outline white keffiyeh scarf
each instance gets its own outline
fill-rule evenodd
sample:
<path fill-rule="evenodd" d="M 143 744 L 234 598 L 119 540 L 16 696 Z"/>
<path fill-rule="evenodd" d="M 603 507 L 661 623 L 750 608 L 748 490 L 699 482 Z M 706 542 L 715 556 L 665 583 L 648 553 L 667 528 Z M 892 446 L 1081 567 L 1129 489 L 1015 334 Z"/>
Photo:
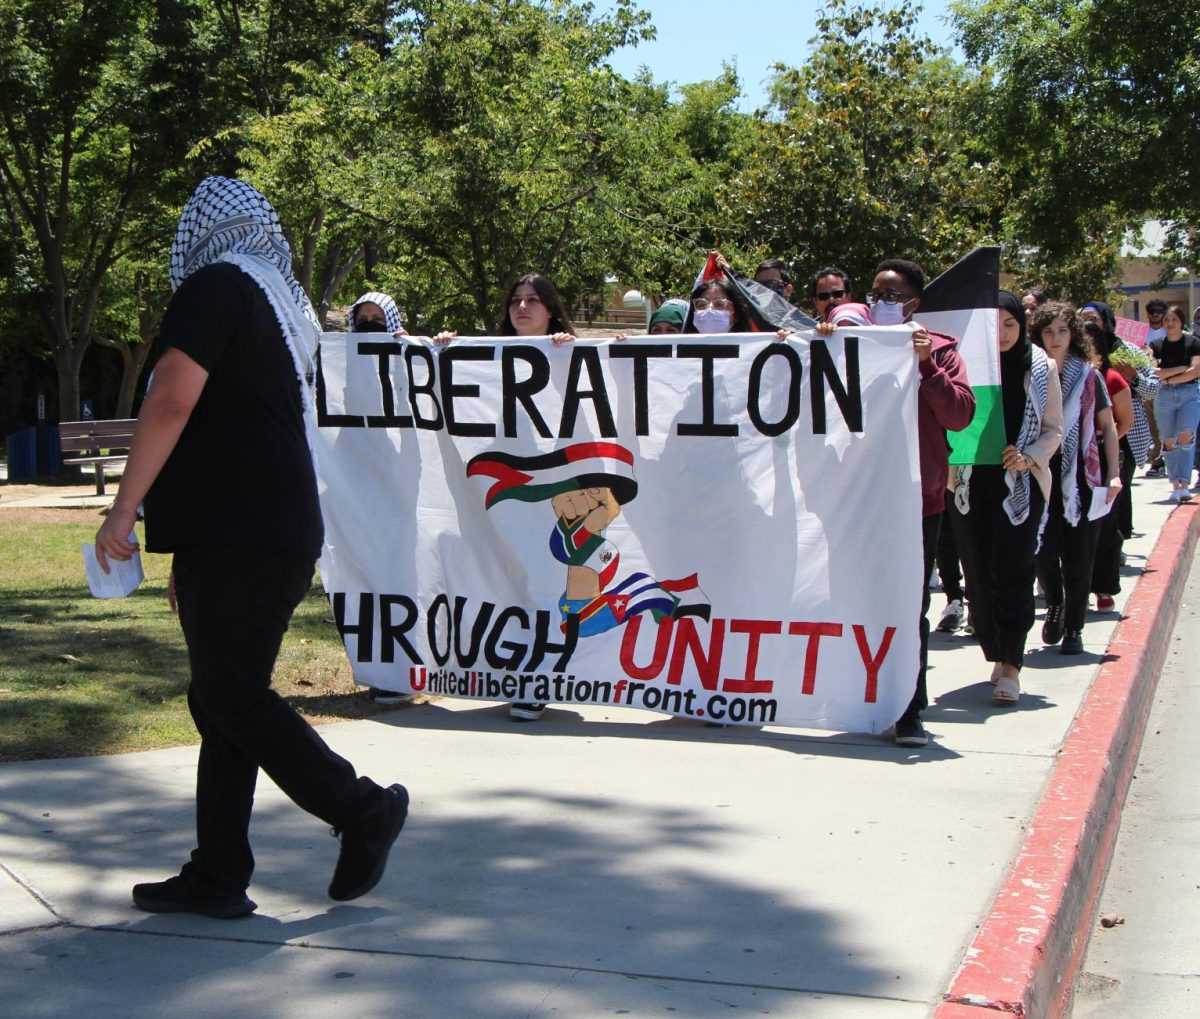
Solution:
<path fill-rule="evenodd" d="M 1070 355 L 1066 361 L 1061 379 L 1063 396 L 1065 431 L 1060 451 L 1061 457 L 1060 484 L 1062 494 L 1064 517 L 1071 526 L 1078 526 L 1081 514 L 1080 493 L 1076 475 L 1079 455 L 1083 454 L 1085 473 L 1089 486 L 1098 488 L 1102 482 L 1095 422 L 1095 371 L 1090 364 L 1078 356 Z"/>
<path fill-rule="evenodd" d="M 244 181 L 214 176 L 201 181 L 183 209 L 172 247 L 170 273 L 172 289 L 177 289 L 183 280 L 201 268 L 219 262 L 231 263 L 247 274 L 262 289 L 276 317 L 295 364 L 310 442 L 315 421 L 313 394 L 316 355 L 320 334 L 319 321 L 305 292 L 293 275 L 291 252 L 273 205 L 258 191 Z"/>

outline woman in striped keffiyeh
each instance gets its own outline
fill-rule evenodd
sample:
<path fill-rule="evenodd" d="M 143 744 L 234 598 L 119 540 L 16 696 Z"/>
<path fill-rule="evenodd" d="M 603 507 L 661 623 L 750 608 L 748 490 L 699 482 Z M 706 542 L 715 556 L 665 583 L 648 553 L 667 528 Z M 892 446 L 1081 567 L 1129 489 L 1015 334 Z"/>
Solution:
<path fill-rule="evenodd" d="M 1063 436 L 1062 397 L 1057 369 L 1051 359 L 1027 337 L 1024 310 L 1015 294 L 1001 290 L 998 308 L 1002 410 L 1008 444 L 1003 451 L 1001 465 L 982 464 L 961 470 L 955 484 L 955 509 L 952 515 L 971 599 L 973 626 L 986 660 L 992 664 L 993 701 L 1002 705 L 1016 705 L 1020 694 L 1020 676 L 1027 635 L 1034 622 L 1035 553 L 1051 485 L 1050 462 Z"/>
<path fill-rule="evenodd" d="M 1054 301 L 1037 308 L 1031 319 L 1034 341 L 1051 357 L 1058 369 L 1063 396 L 1065 434 L 1062 445 L 1051 461 L 1052 491 L 1048 503 L 1047 520 L 1036 562 L 1038 579 L 1045 592 L 1047 607 L 1041 638 L 1048 645 L 1060 644 L 1061 654 L 1080 654 L 1083 650 L 1082 630 L 1088 606 L 1094 554 L 1101 522 L 1092 515 L 1094 492 L 1102 493 L 1105 513 L 1123 487 L 1119 469 L 1118 435 L 1108 389 L 1098 371 L 1099 358 L 1070 305 Z"/>
<path fill-rule="evenodd" d="M 392 334 L 402 333 L 404 329 L 400 312 L 394 300 L 386 294 L 378 292 L 368 292 L 359 297 L 350 309 L 350 331 L 358 333 L 371 332 L 386 332 Z"/>

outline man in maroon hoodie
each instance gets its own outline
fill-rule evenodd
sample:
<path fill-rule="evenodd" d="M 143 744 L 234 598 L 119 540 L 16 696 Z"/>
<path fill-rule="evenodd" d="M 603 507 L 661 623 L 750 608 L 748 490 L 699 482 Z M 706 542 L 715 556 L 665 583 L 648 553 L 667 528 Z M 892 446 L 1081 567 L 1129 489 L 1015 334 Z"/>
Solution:
<path fill-rule="evenodd" d="M 921 721 L 921 712 L 928 704 L 926 684 L 929 626 L 927 615 L 930 605 L 929 579 L 934 563 L 949 471 L 949 447 L 945 432 L 965 429 L 974 415 L 976 403 L 955 338 L 929 332 L 918 324 L 913 333 L 913 344 L 919 360 L 918 435 L 922 485 L 923 541 L 922 605 L 920 621 L 920 659 L 914 696 L 895 726 L 895 742 L 902 746 L 926 746 L 929 737 Z M 886 259 L 878 265 L 871 291 L 867 295 L 875 325 L 895 325 L 912 321 L 924 291 L 924 272 L 918 263 L 901 259 Z"/>

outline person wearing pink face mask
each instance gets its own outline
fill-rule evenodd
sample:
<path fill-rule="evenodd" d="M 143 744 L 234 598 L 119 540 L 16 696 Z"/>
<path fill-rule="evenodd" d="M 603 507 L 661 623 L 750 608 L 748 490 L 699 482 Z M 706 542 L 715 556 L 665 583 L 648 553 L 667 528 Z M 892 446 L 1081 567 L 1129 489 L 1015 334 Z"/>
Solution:
<path fill-rule="evenodd" d="M 683 328 L 683 333 L 722 334 L 754 331 L 748 312 L 736 290 L 722 279 L 697 283 L 692 292 L 689 308 Z"/>

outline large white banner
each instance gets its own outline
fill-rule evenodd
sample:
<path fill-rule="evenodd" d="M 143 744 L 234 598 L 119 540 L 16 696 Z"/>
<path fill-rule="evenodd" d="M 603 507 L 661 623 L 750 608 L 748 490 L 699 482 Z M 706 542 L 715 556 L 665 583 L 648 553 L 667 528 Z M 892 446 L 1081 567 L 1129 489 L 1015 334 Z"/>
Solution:
<path fill-rule="evenodd" d="M 914 690 L 922 583 L 921 503 L 916 421 L 916 362 L 907 328 L 873 328 L 779 341 L 754 334 L 578 341 L 555 348 L 548 340 L 459 339 L 440 349 L 421 338 L 326 333 L 321 346 L 316 454 L 327 544 L 321 563 L 323 581 L 358 682 L 381 688 L 493 700 L 618 704 L 711 721 L 880 732 L 900 717 Z"/>

